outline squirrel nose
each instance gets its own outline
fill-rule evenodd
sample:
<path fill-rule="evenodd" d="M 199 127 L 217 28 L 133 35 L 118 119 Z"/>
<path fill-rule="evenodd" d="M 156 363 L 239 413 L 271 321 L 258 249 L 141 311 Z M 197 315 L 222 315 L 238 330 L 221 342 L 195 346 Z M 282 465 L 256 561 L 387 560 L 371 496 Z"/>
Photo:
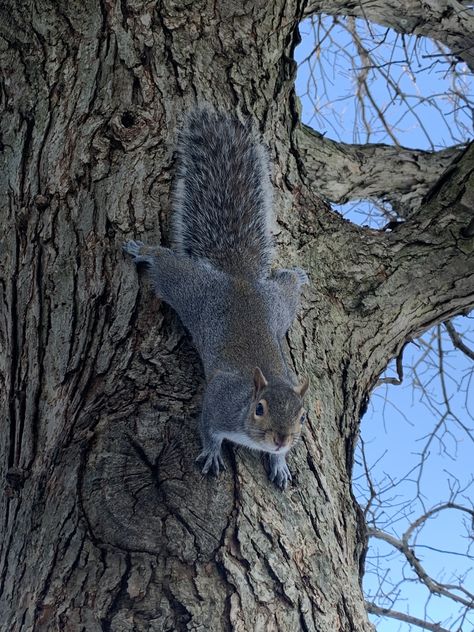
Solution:
<path fill-rule="evenodd" d="M 288 444 L 288 436 L 283 434 L 277 433 L 274 436 L 274 442 L 276 445 L 278 449 Z"/>

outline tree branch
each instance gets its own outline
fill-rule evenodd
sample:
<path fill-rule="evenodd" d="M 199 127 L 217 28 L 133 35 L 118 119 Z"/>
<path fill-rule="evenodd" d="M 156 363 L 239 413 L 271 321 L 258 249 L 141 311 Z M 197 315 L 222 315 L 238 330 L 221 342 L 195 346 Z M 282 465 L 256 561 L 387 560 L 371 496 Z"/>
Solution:
<path fill-rule="evenodd" d="M 410 337 L 416 337 L 429 327 L 474 306 L 474 276 L 473 237 L 464 237 L 465 229 L 471 221 L 474 203 L 474 144 L 471 144 L 454 162 L 427 194 L 418 212 L 406 222 L 397 225 L 386 236 L 389 256 L 380 272 L 380 282 L 361 298 L 363 307 L 373 318 L 375 310 L 381 310 L 385 316 L 390 313 L 392 320 L 385 325 L 390 342 L 394 340 L 394 327 L 400 332 L 397 336 L 399 346 Z"/>
<path fill-rule="evenodd" d="M 474 520 L 474 510 L 450 501 L 436 506 L 425 512 L 424 514 L 414 521 L 410 525 L 403 535 L 402 540 L 405 545 L 409 547 L 409 540 L 415 530 L 419 528 L 425 522 L 430 518 L 442 511 L 449 509 L 454 509 L 468 514 L 471 519 L 471 524 Z"/>
<path fill-rule="evenodd" d="M 468 357 L 474 361 L 474 351 L 467 346 L 464 342 L 462 338 L 456 330 L 453 325 L 451 321 L 446 321 L 443 323 L 450 337 L 453 346 L 461 351 Z"/>
<path fill-rule="evenodd" d="M 403 353 L 407 343 L 402 347 L 396 359 L 396 367 L 398 378 L 391 377 L 387 377 L 379 379 L 377 383 L 377 386 L 384 384 L 399 385 L 403 384 L 403 378 L 404 374 L 403 369 Z"/>
<path fill-rule="evenodd" d="M 418 529 L 432 516 L 442 511 L 449 509 L 455 509 L 466 513 L 472 518 L 474 514 L 473 510 L 462 506 L 452 502 L 448 502 L 437 506 L 428 511 L 411 523 L 400 539 L 384 531 L 374 527 L 368 527 L 368 533 L 369 537 L 374 537 L 387 543 L 402 553 L 418 578 L 432 594 L 438 595 L 442 595 L 470 609 L 474 607 L 474 595 L 459 585 L 446 584 L 439 582 L 430 576 L 421 563 L 416 554 L 410 539 L 416 529 Z M 460 596 L 455 591 L 461 592 L 466 596 Z"/>
<path fill-rule="evenodd" d="M 465 61 L 471 70 L 474 70 L 474 48 L 471 35 L 474 31 L 474 15 L 457 0 L 447 0 L 437 3 L 431 3 L 427 11 L 426 3 L 421 0 L 359 0 L 355 2 L 347 0 L 311 0 L 305 10 L 306 16 L 316 13 L 360 17 L 365 19 L 393 29 L 400 33 L 426 36 L 442 43 L 449 47 L 453 55 Z"/>
<path fill-rule="evenodd" d="M 389 202 L 400 216 L 409 217 L 419 206 L 423 197 L 438 179 L 455 157 L 462 152 L 458 146 L 435 152 L 431 152 L 378 144 L 346 144 L 328 139 L 305 125 L 300 125 L 296 131 L 296 142 L 305 166 L 307 184 L 318 189 L 333 203 L 345 203 L 351 200 L 368 199 Z"/>
<path fill-rule="evenodd" d="M 371 602 L 366 602 L 366 607 L 368 612 L 375 615 L 384 616 L 408 623 L 433 632 L 450 632 L 436 623 L 431 623 L 413 616 L 388 608 L 382 608 Z"/>

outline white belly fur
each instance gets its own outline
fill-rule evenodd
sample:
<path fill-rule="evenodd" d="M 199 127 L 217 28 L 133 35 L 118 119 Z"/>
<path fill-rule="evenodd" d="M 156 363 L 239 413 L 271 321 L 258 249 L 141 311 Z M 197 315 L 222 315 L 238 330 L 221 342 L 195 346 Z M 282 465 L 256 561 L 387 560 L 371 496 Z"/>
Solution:
<path fill-rule="evenodd" d="M 246 434 L 238 432 L 223 432 L 218 434 L 221 439 L 225 439 L 237 444 L 244 446 L 251 449 L 260 451 L 281 454 L 285 454 L 289 449 L 289 447 L 280 448 L 279 450 L 268 448 L 263 444 L 256 442 L 246 435 Z"/>

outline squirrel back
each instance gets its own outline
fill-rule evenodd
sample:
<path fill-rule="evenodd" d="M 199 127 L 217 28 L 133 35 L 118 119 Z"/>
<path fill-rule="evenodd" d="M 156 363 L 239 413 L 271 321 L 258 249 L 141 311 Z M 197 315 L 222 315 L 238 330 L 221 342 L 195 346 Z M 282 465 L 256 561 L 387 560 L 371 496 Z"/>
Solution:
<path fill-rule="evenodd" d="M 259 277 L 268 273 L 273 255 L 272 239 L 270 230 L 271 218 L 271 189 L 267 156 L 255 131 L 249 123 L 243 124 L 235 118 L 207 107 L 198 107 L 189 113 L 178 139 L 177 154 L 178 163 L 174 195 L 173 222 L 173 244 L 176 251 L 185 255 L 208 260 L 213 266 L 234 276 Z"/>

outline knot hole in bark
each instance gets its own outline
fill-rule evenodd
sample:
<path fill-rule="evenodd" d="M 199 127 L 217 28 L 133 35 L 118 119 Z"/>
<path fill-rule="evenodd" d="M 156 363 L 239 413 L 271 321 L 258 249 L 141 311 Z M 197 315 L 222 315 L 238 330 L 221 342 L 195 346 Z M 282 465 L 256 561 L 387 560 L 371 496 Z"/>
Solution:
<path fill-rule="evenodd" d="M 165 552 L 187 562 L 212 558 L 221 538 L 233 506 L 233 493 L 231 477 L 221 481 L 203 478 L 194 462 L 198 450 L 197 437 L 192 441 L 190 429 L 182 420 L 165 412 L 150 411 L 141 418 L 116 420 L 108 419 L 104 424 L 87 456 L 83 473 L 81 489 L 82 505 L 94 539 L 99 544 L 112 545 L 128 551 L 145 551 L 155 555 Z"/>
<path fill-rule="evenodd" d="M 153 144 L 154 140 L 158 135 L 156 127 L 160 118 L 159 113 L 153 112 L 139 106 L 131 105 L 126 108 L 116 113 L 110 120 L 108 134 L 124 151 L 132 151 L 144 146 L 147 147 L 149 143 Z"/>
<path fill-rule="evenodd" d="M 129 111 L 126 111 L 122 114 L 121 119 L 122 125 L 126 128 L 131 128 L 136 122 L 136 118 L 134 114 Z"/>

